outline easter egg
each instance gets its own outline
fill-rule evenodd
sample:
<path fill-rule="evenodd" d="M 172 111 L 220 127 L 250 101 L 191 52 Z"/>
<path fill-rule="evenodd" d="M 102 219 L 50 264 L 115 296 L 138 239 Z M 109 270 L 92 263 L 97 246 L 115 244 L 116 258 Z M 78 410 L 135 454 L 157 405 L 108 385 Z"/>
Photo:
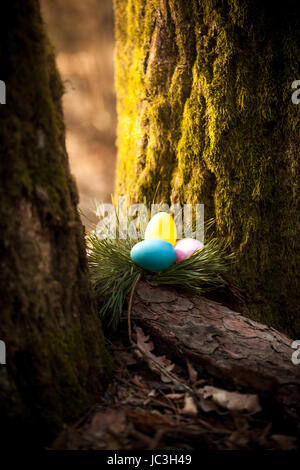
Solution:
<path fill-rule="evenodd" d="M 160 212 L 155 214 L 149 222 L 146 228 L 145 235 L 146 240 L 154 239 L 158 239 L 165 240 L 175 246 L 177 235 L 176 226 L 174 220 L 172 216 L 165 212 Z"/>
<path fill-rule="evenodd" d="M 176 253 L 176 262 L 182 261 L 196 251 L 201 249 L 204 247 L 203 243 L 196 239 L 190 238 L 185 238 L 180 240 L 176 243 L 176 244 L 174 248 Z"/>
<path fill-rule="evenodd" d="M 173 246 L 169 242 L 162 240 L 156 239 L 151 240 L 145 240 L 140 242 L 133 246 L 131 250 L 131 259 L 139 266 L 145 269 L 153 271 L 161 271 L 166 269 L 174 263 L 176 258 L 176 253 Z"/>

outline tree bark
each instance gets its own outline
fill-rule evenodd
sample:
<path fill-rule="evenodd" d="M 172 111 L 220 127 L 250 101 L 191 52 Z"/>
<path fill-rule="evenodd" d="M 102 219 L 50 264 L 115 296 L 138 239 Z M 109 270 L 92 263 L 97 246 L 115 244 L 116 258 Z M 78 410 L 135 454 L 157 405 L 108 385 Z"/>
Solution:
<path fill-rule="evenodd" d="M 46 36 L 37 0 L 29 0 L 24 2 L 10 2 L 6 10 L 5 25 L 1 30 L 1 44 L 0 61 L 2 68 L 1 78 L 6 82 L 7 104 L 1 107 L 0 220 L 0 264 L 1 268 L 0 289 L 1 308 L 0 339 L 6 343 L 6 365 L 0 365 L 0 402 L 1 426 L 8 440 L 27 442 L 31 445 L 43 445 L 54 437 L 64 421 L 70 421 L 82 414 L 102 390 L 109 376 L 110 359 L 105 349 L 101 327 L 89 287 L 83 227 L 77 211 L 78 196 L 76 187 L 69 170 L 64 138 L 65 132 L 61 104 L 63 86 L 56 69 L 53 51 Z"/>
<path fill-rule="evenodd" d="M 223 305 L 201 296 L 190 296 L 169 288 L 158 288 L 142 282 L 138 285 L 132 308 L 132 316 L 137 325 L 154 340 L 155 350 L 166 355 L 168 359 L 184 362 L 189 360 L 202 378 L 207 376 L 226 389 L 254 392 L 260 396 L 262 402 L 268 402 L 279 414 L 289 417 L 298 427 L 300 415 L 300 367 L 292 363 L 292 355 L 295 351 L 292 347 L 292 340 L 276 330 L 249 319 Z"/>
<path fill-rule="evenodd" d="M 142 203 L 144 196 L 151 202 L 159 182 L 158 200 L 168 203 L 204 203 L 206 218 L 215 217 L 217 236 L 228 241 L 231 249 L 237 253 L 237 263 L 230 278 L 247 292 L 246 312 L 251 316 L 293 335 L 300 335 L 299 304 L 300 241 L 299 156 L 299 109 L 292 102 L 292 83 L 299 78 L 300 37 L 298 1 L 291 0 L 275 5 L 272 1 L 217 0 L 191 1 L 169 0 L 115 0 L 115 23 L 117 45 L 116 60 L 116 78 L 119 122 L 118 129 L 118 156 L 117 193 L 128 195 L 131 199 Z"/>

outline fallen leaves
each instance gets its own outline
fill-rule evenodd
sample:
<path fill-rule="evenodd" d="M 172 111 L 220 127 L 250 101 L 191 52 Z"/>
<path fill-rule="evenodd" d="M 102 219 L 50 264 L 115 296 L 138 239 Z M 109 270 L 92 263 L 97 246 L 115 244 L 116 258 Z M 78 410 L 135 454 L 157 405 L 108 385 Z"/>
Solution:
<path fill-rule="evenodd" d="M 184 402 L 184 406 L 182 410 L 181 409 L 181 414 L 185 415 L 186 416 L 197 416 L 198 412 L 197 406 L 196 405 L 192 397 L 186 393 L 185 395 Z"/>
<path fill-rule="evenodd" d="M 153 343 L 149 340 L 149 336 L 145 336 L 141 328 L 137 327 L 135 328 L 137 340 L 136 338 L 138 347 L 146 354 L 144 355 L 138 350 L 134 351 L 138 357 L 144 357 L 148 365 L 151 370 L 159 375 L 161 379 L 164 383 L 168 383 L 172 381 L 172 379 L 162 371 L 164 368 L 167 372 L 171 372 L 175 366 L 171 361 L 167 359 L 165 355 L 159 356 L 154 355 L 152 351 L 153 351 L 154 347 Z M 158 363 L 163 369 L 160 369 L 156 363 Z"/>
<path fill-rule="evenodd" d="M 114 380 L 109 386 L 105 395 L 99 398 L 100 402 L 78 426 L 71 426 L 64 431 L 53 448 L 76 449 L 115 449 L 132 450 L 153 449 L 169 447 L 181 449 L 187 446 L 192 449 L 200 447 L 210 449 L 294 449 L 298 446 L 296 436 L 287 434 L 285 429 L 273 426 L 272 414 L 268 415 L 262 407 L 258 395 L 235 391 L 230 391 L 213 385 L 211 377 L 200 376 L 198 365 L 191 358 L 184 363 L 174 363 L 164 355 L 159 354 L 159 344 L 154 344 L 140 327 L 135 327 L 135 339 L 138 349 L 128 345 L 127 338 L 118 338 L 114 343 L 110 343 L 110 348 L 115 360 Z"/>
<path fill-rule="evenodd" d="M 183 393 L 168 393 L 170 394 L 166 394 L 165 397 L 169 399 L 174 401 L 179 400 L 180 400 L 186 395 Z"/>
<path fill-rule="evenodd" d="M 126 423 L 126 416 L 124 412 L 125 411 L 112 409 L 108 409 L 104 412 L 97 412 L 93 417 L 89 431 L 92 436 L 102 437 L 104 432 L 109 432 L 113 434 L 120 434 L 125 431 Z"/>
<path fill-rule="evenodd" d="M 198 376 L 198 373 L 191 363 L 190 361 L 186 360 L 187 366 L 189 377 L 190 380 L 193 385 L 197 380 Z"/>
<path fill-rule="evenodd" d="M 133 376 L 135 377 L 131 378 L 131 382 L 138 387 L 144 389 L 148 390 L 148 387 L 141 381 L 141 377 L 137 376 L 139 375 L 135 375 Z"/>
<path fill-rule="evenodd" d="M 204 399 L 211 398 L 218 405 L 231 411 L 244 411 L 250 414 L 253 414 L 261 411 L 261 408 L 257 394 L 248 394 L 236 392 L 227 391 L 222 389 L 211 386 L 206 386 L 198 390 L 198 392 Z"/>
<path fill-rule="evenodd" d="M 159 429 L 164 429 L 170 427 L 174 422 L 156 410 L 144 410 L 140 408 L 132 409 L 126 409 L 126 414 L 131 421 L 133 422 L 137 430 L 141 432 L 151 433 L 151 434 Z"/>
<path fill-rule="evenodd" d="M 271 439 L 276 442 L 279 451 L 280 450 L 297 450 L 297 437 L 293 436 L 275 434 L 271 436 Z"/>

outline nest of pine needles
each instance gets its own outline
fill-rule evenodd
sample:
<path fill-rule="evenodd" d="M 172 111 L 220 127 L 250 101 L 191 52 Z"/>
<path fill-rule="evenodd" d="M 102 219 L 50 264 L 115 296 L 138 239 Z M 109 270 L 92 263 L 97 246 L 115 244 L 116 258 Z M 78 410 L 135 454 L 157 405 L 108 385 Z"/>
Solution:
<path fill-rule="evenodd" d="M 128 237 L 124 239 L 114 238 L 109 238 L 109 227 L 107 227 L 107 238 L 100 237 L 94 229 L 87 235 L 88 260 L 90 275 L 96 295 L 101 299 L 100 315 L 105 331 L 114 332 L 118 327 L 126 298 L 139 278 L 148 281 L 155 285 L 169 286 L 200 294 L 210 291 L 225 285 L 224 275 L 233 260 L 233 254 L 228 254 L 228 247 L 209 234 L 214 221 L 209 221 L 205 227 L 205 244 L 203 248 L 182 261 L 175 263 L 165 270 L 160 272 L 154 272 L 146 270 L 136 265 L 130 257 L 131 248 L 138 242 L 143 240 L 143 231 L 140 239 L 132 239 Z"/>

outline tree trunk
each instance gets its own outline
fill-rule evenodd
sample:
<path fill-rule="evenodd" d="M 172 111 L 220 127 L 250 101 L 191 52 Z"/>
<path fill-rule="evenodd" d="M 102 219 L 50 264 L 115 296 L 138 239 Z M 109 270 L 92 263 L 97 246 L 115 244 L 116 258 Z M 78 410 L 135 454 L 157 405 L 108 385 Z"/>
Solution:
<path fill-rule="evenodd" d="M 217 235 L 230 243 L 231 250 L 237 252 L 237 263 L 230 278 L 247 292 L 246 313 L 291 335 L 300 335 L 299 304 L 300 241 L 299 232 L 299 109 L 292 102 L 292 83 L 299 78 L 300 37 L 298 1 L 290 0 L 276 5 L 270 1 L 193 0 L 189 1 L 171 0 L 115 0 L 115 16 L 117 45 L 116 60 L 116 76 L 119 122 L 118 131 L 118 158 L 117 193 L 126 194 L 133 200 L 141 202 L 144 196 L 151 202 L 159 182 L 158 199 L 168 203 L 204 203 L 206 218 L 215 217 Z"/>
<path fill-rule="evenodd" d="M 1 42 L 0 63 L 3 68 L 1 78 L 6 82 L 7 104 L 1 107 L 2 120 L 0 134 L 1 142 L 0 185 L 0 264 L 1 268 L 0 289 L 1 308 L 0 339 L 6 343 L 6 365 L 0 365 L 0 404 L 1 426 L 8 439 L 27 441 L 32 445 L 41 445 L 53 438 L 64 421 L 72 420 L 82 414 L 103 389 L 110 370 L 110 359 L 104 347 L 103 336 L 89 287 L 83 227 L 76 208 L 78 201 L 77 189 L 70 173 L 64 139 L 65 132 L 61 104 L 63 86 L 56 70 L 53 52 L 45 34 L 37 0 L 10 2 L 5 19 L 5 28 L 1 30 Z"/>

